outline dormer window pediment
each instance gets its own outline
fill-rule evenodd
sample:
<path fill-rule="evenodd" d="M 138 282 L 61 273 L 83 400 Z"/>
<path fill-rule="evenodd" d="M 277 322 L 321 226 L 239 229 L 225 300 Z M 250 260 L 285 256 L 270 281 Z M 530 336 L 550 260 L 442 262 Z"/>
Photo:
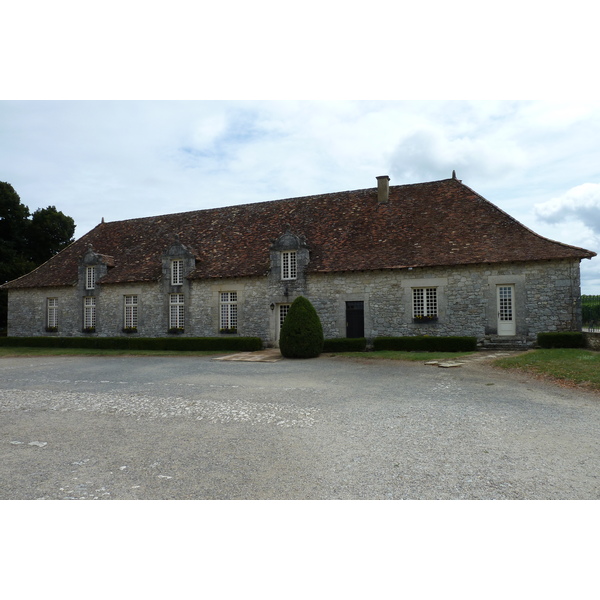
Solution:
<path fill-rule="evenodd" d="M 178 238 L 167 248 L 162 257 L 163 269 L 163 274 L 171 286 L 181 286 L 185 283 L 185 279 L 195 268 L 196 257 L 194 252 L 183 244 Z"/>
<path fill-rule="evenodd" d="M 291 281 L 302 277 L 302 274 L 309 261 L 309 252 L 307 243 L 305 238 L 292 232 L 288 225 L 285 232 L 278 239 L 274 241 L 271 247 L 271 267 L 273 274 L 278 273 L 278 277 L 282 280 L 287 281 Z"/>
<path fill-rule="evenodd" d="M 306 239 L 302 236 L 297 235 L 293 233 L 288 225 L 284 234 L 283 234 L 276 240 L 274 242 L 271 249 L 277 251 L 284 251 L 299 250 L 302 248 L 307 248 Z"/>
<path fill-rule="evenodd" d="M 102 277 L 106 275 L 108 268 L 115 266 L 115 262 L 113 257 L 97 253 L 93 249 L 91 245 L 83 256 L 79 265 L 79 274 L 80 282 L 83 282 L 83 286 L 85 290 L 94 290 Z"/>

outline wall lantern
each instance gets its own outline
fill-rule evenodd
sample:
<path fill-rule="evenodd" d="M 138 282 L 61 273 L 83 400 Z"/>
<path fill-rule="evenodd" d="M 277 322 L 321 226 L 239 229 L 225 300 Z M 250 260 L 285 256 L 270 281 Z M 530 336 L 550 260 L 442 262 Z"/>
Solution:
<path fill-rule="evenodd" d="M 275 308 L 275 304 L 273 303 L 270 304 L 270 309 L 273 311 Z"/>

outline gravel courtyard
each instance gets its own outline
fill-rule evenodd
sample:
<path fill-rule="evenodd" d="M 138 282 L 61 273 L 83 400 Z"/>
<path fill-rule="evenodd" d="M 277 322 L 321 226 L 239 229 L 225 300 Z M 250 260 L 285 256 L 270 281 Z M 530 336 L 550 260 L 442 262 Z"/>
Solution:
<path fill-rule="evenodd" d="M 458 368 L 443 369 L 418 363 L 359 360 L 325 356 L 314 360 L 283 360 L 272 363 L 219 361 L 209 357 L 52 357 L 0 359 L 0 499 L 598 499 L 600 495 L 600 397 L 584 390 L 566 389 L 510 372 L 501 372 L 476 359 Z"/>

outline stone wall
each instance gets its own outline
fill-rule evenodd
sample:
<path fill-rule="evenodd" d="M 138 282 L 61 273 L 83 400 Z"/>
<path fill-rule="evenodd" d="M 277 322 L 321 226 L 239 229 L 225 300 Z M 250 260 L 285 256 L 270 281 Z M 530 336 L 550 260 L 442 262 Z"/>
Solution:
<path fill-rule="evenodd" d="M 346 301 L 363 301 L 365 309 L 365 335 L 370 338 L 385 335 L 399 336 L 414 335 L 467 335 L 483 339 L 497 334 L 497 285 L 515 285 L 516 335 L 533 342 L 539 332 L 577 330 L 581 327 L 579 299 L 579 265 L 577 261 L 549 261 L 542 263 L 517 263 L 502 265 L 485 265 L 372 272 L 324 274 L 312 274 L 308 280 L 307 294 L 320 315 L 326 337 L 344 337 L 346 324 L 345 305 Z M 437 287 L 439 321 L 430 323 L 412 323 L 412 291 L 413 287 Z"/>
<path fill-rule="evenodd" d="M 591 350 L 600 351 L 600 333 L 584 332 L 584 336 L 587 348 Z"/>
<path fill-rule="evenodd" d="M 306 273 L 301 268 L 297 281 L 282 281 L 274 268 L 263 277 L 198 280 L 187 281 L 181 289 L 185 294 L 185 336 L 219 336 L 219 293 L 234 290 L 238 295 L 238 335 L 261 337 L 266 344 L 276 343 L 278 327 L 278 304 L 291 302 L 299 295 L 304 295 L 313 303 L 320 317 L 326 338 L 346 337 L 346 301 L 364 301 L 365 337 L 420 335 L 468 335 L 482 340 L 497 334 L 497 285 L 515 285 L 516 336 L 533 342 L 539 332 L 581 330 L 579 298 L 579 261 L 546 262 L 464 266 L 453 268 L 432 268 L 344 273 Z M 87 293 L 78 286 L 58 288 L 9 290 L 8 336 L 48 335 L 82 336 L 83 296 Z M 138 335 L 151 337 L 168 335 L 170 286 L 166 274 L 161 282 L 133 284 L 98 284 L 93 292 L 96 298 L 96 335 L 107 336 L 124 335 L 124 295 L 138 295 Z M 415 287 L 433 287 L 437 288 L 438 322 L 413 324 L 411 289 Z M 48 297 L 58 298 L 59 332 L 46 333 L 46 302 Z"/>

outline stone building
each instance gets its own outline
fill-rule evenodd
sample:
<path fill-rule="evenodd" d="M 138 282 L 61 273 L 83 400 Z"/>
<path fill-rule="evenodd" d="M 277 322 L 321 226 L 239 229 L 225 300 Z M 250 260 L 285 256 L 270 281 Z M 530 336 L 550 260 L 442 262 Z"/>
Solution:
<path fill-rule="evenodd" d="M 546 239 L 533 232 L 462 183 L 454 175 L 448 180 L 390 187 L 388 176 L 378 177 L 374 188 L 136 219 L 102 223 L 34 271 L 4 285 L 9 291 L 8 335 L 15 336 L 60 335 L 218 336 L 223 335 L 260 336 L 266 345 L 276 345 L 281 324 L 293 299 L 302 294 L 312 302 L 320 316 L 326 338 L 422 335 L 468 335 L 487 342 L 496 338 L 533 341 L 538 332 L 580 329 L 580 259 L 596 256 L 594 252 Z"/>

